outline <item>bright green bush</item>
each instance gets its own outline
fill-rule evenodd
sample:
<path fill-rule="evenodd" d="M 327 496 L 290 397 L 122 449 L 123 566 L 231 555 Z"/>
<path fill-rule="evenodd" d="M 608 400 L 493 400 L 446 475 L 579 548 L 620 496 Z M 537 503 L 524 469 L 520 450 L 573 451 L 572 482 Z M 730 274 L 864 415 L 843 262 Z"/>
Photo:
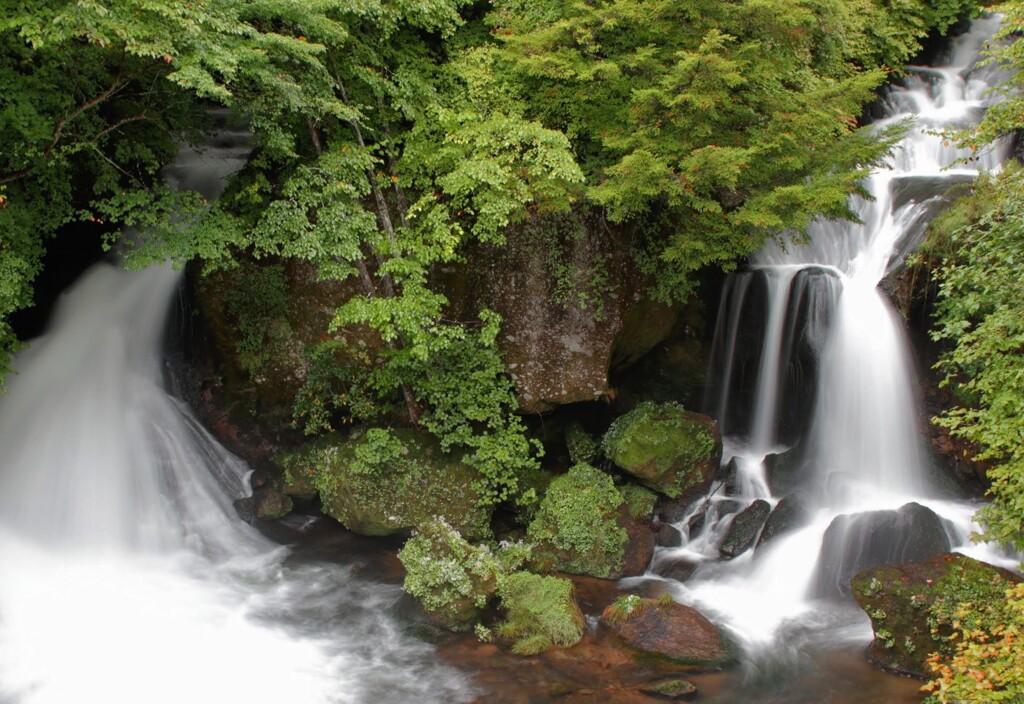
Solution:
<path fill-rule="evenodd" d="M 554 647 L 571 647 L 580 641 L 585 631 L 585 621 L 575 598 L 572 582 L 566 579 L 539 575 L 528 572 L 516 572 L 499 579 L 498 592 L 506 618 L 497 627 L 497 634 L 502 638 L 513 642 L 512 651 L 520 655 L 534 655 Z"/>

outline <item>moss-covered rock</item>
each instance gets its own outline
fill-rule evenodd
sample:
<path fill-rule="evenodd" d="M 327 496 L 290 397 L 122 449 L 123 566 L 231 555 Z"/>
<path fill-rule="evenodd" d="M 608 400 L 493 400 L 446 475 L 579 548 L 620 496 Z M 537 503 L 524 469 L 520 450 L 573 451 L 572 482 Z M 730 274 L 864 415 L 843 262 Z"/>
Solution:
<path fill-rule="evenodd" d="M 529 540 L 534 546 L 533 566 L 540 571 L 556 570 L 576 574 L 607 578 L 621 577 L 628 540 L 628 533 L 620 524 L 620 516 L 625 515 L 625 502 L 610 476 L 587 464 L 578 464 L 552 482 L 527 532 Z"/>
<path fill-rule="evenodd" d="M 565 434 L 565 442 L 572 464 L 585 463 L 594 464 L 600 456 L 600 447 L 598 441 L 586 431 L 579 422 L 573 422 L 566 427 Z"/>
<path fill-rule="evenodd" d="M 471 630 L 480 613 L 497 589 L 498 575 L 501 570 L 500 562 L 487 546 L 473 546 L 461 536 L 457 530 L 441 519 L 433 519 L 421 526 L 416 535 L 406 542 L 399 554 L 399 558 L 407 571 L 403 586 L 406 591 L 417 599 L 434 624 L 455 632 Z"/>
<path fill-rule="evenodd" d="M 498 593 L 507 618 L 496 627 L 499 636 L 512 642 L 512 652 L 522 655 L 534 655 L 554 647 L 571 647 L 581 640 L 585 631 L 584 617 L 576 601 L 572 582 L 566 579 L 548 576 L 542 576 L 527 572 L 518 572 L 499 578 Z"/>
<path fill-rule="evenodd" d="M 356 533 L 373 536 L 407 533 L 436 516 L 442 517 L 467 539 L 485 538 L 490 534 L 490 510 L 482 506 L 477 486 L 481 479 L 479 472 L 465 462 L 460 454 L 443 452 L 437 442 L 425 432 L 405 429 L 389 430 L 371 429 L 360 436 L 347 439 L 337 434 L 326 435 L 299 451 L 278 456 L 275 461 L 285 470 L 293 489 L 310 480 L 319 493 L 325 512 Z"/>
<path fill-rule="evenodd" d="M 673 498 L 701 492 L 717 471 L 721 455 L 721 441 L 716 422 L 707 416 L 686 411 L 678 404 L 641 403 L 633 410 L 617 419 L 603 438 L 604 453 L 621 468 L 654 490 Z"/>
<path fill-rule="evenodd" d="M 674 602 L 669 598 L 647 599 L 634 595 L 626 595 L 618 599 L 602 613 L 600 623 L 646 660 L 694 671 L 720 669 L 736 662 L 735 648 L 709 620 L 693 608 Z"/>
<path fill-rule="evenodd" d="M 1020 581 L 1020 577 L 1008 571 L 960 554 L 944 554 L 924 561 L 869 568 L 857 574 L 851 582 L 854 597 L 870 618 L 875 636 L 870 649 L 871 659 L 882 668 L 922 678 L 928 677 L 930 670 L 927 663 L 929 655 L 937 652 L 947 657 L 952 654 L 956 644 L 947 638 L 953 633 L 948 622 L 959 603 L 979 604 L 1003 601 L 1007 587 Z"/>

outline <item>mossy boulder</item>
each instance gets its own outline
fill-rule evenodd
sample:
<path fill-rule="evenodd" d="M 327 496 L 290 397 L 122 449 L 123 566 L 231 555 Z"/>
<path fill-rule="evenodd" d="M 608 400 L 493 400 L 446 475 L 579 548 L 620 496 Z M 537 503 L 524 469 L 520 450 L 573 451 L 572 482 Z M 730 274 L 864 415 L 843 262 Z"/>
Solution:
<path fill-rule="evenodd" d="M 533 567 L 539 571 L 558 571 L 605 578 L 615 578 L 622 576 L 629 536 L 622 523 L 628 519 L 623 498 L 610 476 L 587 464 L 576 464 L 565 474 L 556 478 L 549 487 L 527 532 L 529 541 L 534 545 Z"/>
<path fill-rule="evenodd" d="M 512 652 L 522 655 L 534 655 L 555 647 L 568 648 L 582 640 L 585 630 L 585 620 L 575 597 L 574 586 L 569 579 L 538 575 L 528 572 L 518 572 L 499 578 L 498 592 L 506 618 L 497 626 L 497 635 L 512 642 Z"/>
<path fill-rule="evenodd" d="M 922 678 L 931 676 L 927 660 L 930 654 L 937 652 L 948 658 L 955 650 L 955 642 L 948 639 L 953 632 L 949 623 L 959 603 L 983 604 L 1003 602 L 1007 588 L 1021 581 L 1021 577 L 1011 572 L 957 553 L 947 553 L 923 561 L 869 568 L 857 574 L 851 581 L 853 596 L 871 619 L 874 636 L 869 652 L 872 661 L 884 669 Z M 984 609 L 973 609 L 982 617 Z M 983 628 L 992 624 L 976 624 Z"/>
<path fill-rule="evenodd" d="M 570 459 L 573 464 L 584 463 L 593 464 L 600 458 L 600 446 L 597 440 L 585 430 L 579 422 L 575 422 L 566 427 L 565 434 L 565 442 Z"/>
<path fill-rule="evenodd" d="M 437 515 L 468 539 L 481 539 L 490 535 L 490 510 L 483 505 L 477 487 L 481 479 L 480 473 L 465 462 L 463 454 L 443 452 L 437 442 L 425 432 L 406 429 L 385 430 L 371 429 L 357 437 L 345 438 L 336 434 L 326 435 L 299 451 L 278 456 L 276 460 L 290 479 L 289 486 L 295 489 L 310 480 L 319 493 L 325 512 L 356 533 L 372 536 L 407 534 Z"/>
<path fill-rule="evenodd" d="M 600 619 L 601 625 L 613 633 L 632 650 L 636 651 L 640 659 L 653 664 L 694 671 L 719 669 L 736 663 L 735 647 L 714 624 L 693 608 L 677 603 L 668 598 L 648 599 L 633 595 L 627 595 L 618 599 L 604 611 Z"/>
<path fill-rule="evenodd" d="M 603 448 L 606 455 L 618 466 L 652 489 L 672 498 L 696 495 L 703 491 L 718 469 L 722 447 L 716 421 L 707 416 L 687 411 L 677 404 L 642 403 L 633 410 L 617 419 L 603 438 Z"/>
<path fill-rule="evenodd" d="M 501 562 L 486 545 L 474 546 L 462 537 L 457 530 L 442 519 L 432 519 L 424 524 L 399 552 L 399 558 L 406 570 L 404 589 L 418 601 L 435 625 L 456 632 L 470 630 L 497 589 L 498 575 L 502 570 Z"/>

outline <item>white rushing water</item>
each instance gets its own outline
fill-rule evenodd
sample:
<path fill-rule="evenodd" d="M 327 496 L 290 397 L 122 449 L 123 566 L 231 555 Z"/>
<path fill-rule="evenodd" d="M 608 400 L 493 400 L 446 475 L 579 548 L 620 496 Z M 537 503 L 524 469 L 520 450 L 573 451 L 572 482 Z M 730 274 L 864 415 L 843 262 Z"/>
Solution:
<path fill-rule="evenodd" d="M 771 245 L 754 257 L 749 271 L 733 276 L 723 296 L 715 343 L 717 389 L 709 395 L 709 408 L 719 419 L 725 438 L 725 462 L 734 459 L 735 475 L 726 487 L 697 503 L 677 525 L 683 535 L 683 547 L 660 549 L 651 568 L 655 574 L 676 561 L 695 562 L 697 571 L 686 582 L 665 582 L 678 600 L 696 605 L 722 623 L 755 659 L 788 650 L 870 639 L 867 617 L 827 591 L 842 582 L 825 565 L 841 571 L 884 541 L 895 557 L 914 554 L 915 547 L 904 532 L 872 537 L 840 526 L 826 533 L 837 517 L 884 510 L 894 512 L 912 501 L 932 509 L 942 519 L 931 524 L 935 533 L 946 533 L 953 548 L 1010 567 L 1017 561 L 988 546 L 970 545 L 971 516 L 978 506 L 947 496 L 935 483 L 919 423 L 922 418 L 915 389 L 916 377 L 901 320 L 879 285 L 917 245 L 944 191 L 954 184 L 974 179 L 980 169 L 997 169 L 1005 149 L 993 149 L 980 157 L 953 149 L 935 131 L 970 124 L 981 116 L 995 70 L 973 68 L 982 46 L 998 25 L 996 18 L 977 20 L 969 32 L 956 39 L 941 67 L 915 67 L 885 94 L 883 126 L 913 118 L 913 124 L 897 147 L 889 165 L 871 174 L 866 185 L 873 198 L 853 203 L 863 224 L 820 222 L 812 226 L 806 244 Z M 719 546 L 737 510 L 760 498 L 774 508 L 789 493 L 800 499 L 806 515 L 800 527 L 730 561 L 720 560 Z M 704 514 L 703 528 L 689 521 Z"/>
<path fill-rule="evenodd" d="M 353 565 L 292 559 L 289 549 L 274 544 L 238 517 L 232 503 L 247 494 L 248 467 L 215 442 L 182 403 L 164 391 L 161 354 L 165 318 L 178 286 L 178 275 L 166 266 L 130 273 L 105 263 L 92 269 L 63 297 L 49 331 L 17 357 L 8 395 L 0 396 L 0 704 L 246 702 L 251 704 L 365 702 L 458 702 L 471 696 L 461 675 L 437 662 L 433 649 L 405 632 L 397 615 L 401 589 L 356 577 Z M 215 198 L 225 176 L 244 162 L 245 134 L 223 133 L 223 144 L 197 153 L 185 149 L 167 177 Z"/>

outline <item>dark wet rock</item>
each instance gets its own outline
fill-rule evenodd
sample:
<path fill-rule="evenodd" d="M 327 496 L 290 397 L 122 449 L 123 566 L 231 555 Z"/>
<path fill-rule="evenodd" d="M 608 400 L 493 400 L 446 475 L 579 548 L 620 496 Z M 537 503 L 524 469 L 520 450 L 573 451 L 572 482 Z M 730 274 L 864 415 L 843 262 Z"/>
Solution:
<path fill-rule="evenodd" d="M 677 523 L 683 520 L 689 512 L 689 502 L 677 499 L 669 499 L 665 497 L 660 497 L 656 509 L 657 514 L 661 521 L 668 523 Z"/>
<path fill-rule="evenodd" d="M 720 483 L 719 492 L 727 495 L 735 493 L 737 478 L 739 471 L 739 464 L 738 458 L 732 457 L 729 462 L 719 468 L 714 477 L 715 481 Z"/>
<path fill-rule="evenodd" d="M 690 578 L 697 569 L 697 564 L 684 558 L 665 558 L 659 560 L 653 567 L 654 573 L 665 578 L 683 582 Z"/>
<path fill-rule="evenodd" d="M 719 548 L 720 555 L 727 559 L 731 559 L 743 553 L 753 545 L 771 511 L 771 506 L 765 500 L 759 499 L 753 502 L 733 519 Z"/>
<path fill-rule="evenodd" d="M 930 653 L 938 652 L 949 658 L 954 652 L 956 644 L 948 639 L 952 632 L 948 625 L 937 624 L 930 608 L 939 599 L 963 598 L 979 603 L 1004 600 L 1006 588 L 1022 581 L 1019 575 L 960 554 L 944 553 L 923 561 L 867 568 L 852 578 L 852 594 L 871 620 L 875 636 L 869 651 L 872 661 L 883 668 L 924 679 L 932 675 L 927 660 Z"/>
<path fill-rule="evenodd" d="M 460 453 L 444 453 L 435 439 L 425 432 L 406 429 L 392 429 L 389 434 L 398 442 L 389 444 L 392 456 L 382 457 L 371 467 L 361 466 L 356 450 L 371 441 L 372 430 L 355 438 L 346 438 L 336 434 L 325 435 L 299 451 L 278 456 L 276 460 L 287 476 L 308 476 L 318 489 L 324 511 L 355 533 L 372 536 L 406 534 L 437 515 L 470 540 L 490 536 L 490 512 L 482 506 L 476 487 L 480 479 L 479 471 L 464 462 Z"/>
<path fill-rule="evenodd" d="M 657 534 L 657 544 L 663 547 L 678 547 L 682 545 L 682 535 L 680 531 L 672 525 L 666 524 L 660 527 Z"/>
<path fill-rule="evenodd" d="M 821 597 L 836 597 L 850 594 L 850 578 L 864 569 L 888 563 L 902 563 L 924 560 L 949 551 L 951 547 L 942 519 L 930 509 L 916 503 L 909 503 L 896 510 L 886 510 L 841 515 L 835 518 L 823 537 L 813 588 L 814 595 Z"/>
<path fill-rule="evenodd" d="M 808 495 L 804 492 L 797 491 L 784 496 L 771 512 L 757 540 L 756 547 L 759 548 L 777 536 L 795 530 L 804 526 L 811 516 L 811 512 Z"/>
<path fill-rule="evenodd" d="M 892 200 L 891 208 L 895 211 L 909 203 L 920 203 L 944 194 L 952 187 L 960 184 L 973 182 L 974 174 L 965 174 L 949 173 L 936 175 L 905 175 L 894 178 L 890 183 L 889 188 Z"/>
<path fill-rule="evenodd" d="M 732 499 L 724 499 L 712 503 L 716 517 L 720 518 L 739 511 L 742 505 L 738 500 Z"/>
<path fill-rule="evenodd" d="M 290 513 L 293 507 L 291 498 L 284 491 L 280 481 L 271 481 L 253 490 L 253 509 L 255 518 L 262 520 L 276 520 L 282 518 Z"/>
<path fill-rule="evenodd" d="M 647 570 L 655 551 L 657 536 L 648 523 L 634 519 L 627 511 L 622 510 L 616 522 L 627 532 L 627 543 L 625 548 L 621 569 L 617 577 L 642 575 Z"/>
<path fill-rule="evenodd" d="M 721 441 L 715 421 L 709 417 L 687 411 L 677 404 L 642 403 L 633 410 L 617 419 L 603 439 L 603 448 L 606 455 L 622 469 L 650 488 L 672 498 L 696 496 L 705 490 L 718 467 L 721 454 Z"/>
<path fill-rule="evenodd" d="M 687 523 L 688 533 L 691 538 L 699 534 L 706 524 L 707 520 L 708 507 L 705 506 L 692 516 L 690 518 Z"/>
<path fill-rule="evenodd" d="M 696 685 L 687 680 L 681 679 L 671 679 L 645 685 L 638 687 L 638 691 L 642 693 L 656 698 L 668 700 L 688 700 L 696 697 L 698 691 Z"/>
<path fill-rule="evenodd" d="M 252 523 L 255 519 L 254 499 L 250 496 L 237 499 L 233 502 L 233 506 L 240 519 L 247 523 Z"/>
<path fill-rule="evenodd" d="M 764 462 L 769 487 L 773 495 L 784 495 L 798 488 L 806 472 L 804 454 L 802 447 L 798 446 L 781 453 L 770 454 L 765 457 Z"/>
<path fill-rule="evenodd" d="M 714 624 L 693 608 L 665 599 L 643 599 L 634 595 L 621 598 L 603 612 L 600 623 L 643 657 L 671 664 L 687 670 L 709 670 L 722 668 L 735 662 L 734 649 Z"/>

